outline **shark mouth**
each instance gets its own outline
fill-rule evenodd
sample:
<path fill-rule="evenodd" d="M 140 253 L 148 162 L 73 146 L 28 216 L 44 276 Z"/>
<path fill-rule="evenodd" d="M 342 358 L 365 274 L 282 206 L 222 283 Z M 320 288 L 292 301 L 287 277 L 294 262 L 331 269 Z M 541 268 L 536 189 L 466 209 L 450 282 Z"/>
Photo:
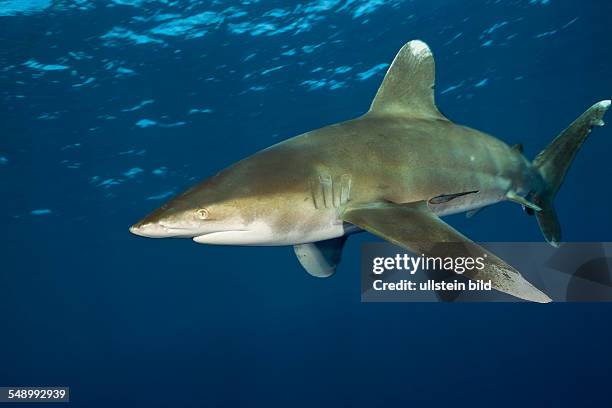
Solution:
<path fill-rule="evenodd" d="M 250 230 L 242 229 L 238 229 L 236 230 L 230 230 L 214 231 L 193 237 L 193 241 L 197 243 L 208 244 L 231 245 L 242 245 L 250 243 L 254 240 Z"/>

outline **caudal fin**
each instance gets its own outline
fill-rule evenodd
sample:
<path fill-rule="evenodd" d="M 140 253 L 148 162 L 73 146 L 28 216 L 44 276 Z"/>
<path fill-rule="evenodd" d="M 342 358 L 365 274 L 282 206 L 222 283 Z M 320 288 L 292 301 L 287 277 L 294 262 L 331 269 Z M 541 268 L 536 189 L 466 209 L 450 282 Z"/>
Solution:
<path fill-rule="evenodd" d="M 604 100 L 593 105 L 579 117 L 547 146 L 533 161 L 534 166 L 540 174 L 544 182 L 540 191 L 533 192 L 533 200 L 542 210 L 535 213 L 541 230 L 546 240 L 553 246 L 558 246 L 561 238 L 561 230 L 553 204 L 554 199 L 575 156 L 594 126 L 604 126 L 603 116 L 611 104 L 611 100 Z"/>

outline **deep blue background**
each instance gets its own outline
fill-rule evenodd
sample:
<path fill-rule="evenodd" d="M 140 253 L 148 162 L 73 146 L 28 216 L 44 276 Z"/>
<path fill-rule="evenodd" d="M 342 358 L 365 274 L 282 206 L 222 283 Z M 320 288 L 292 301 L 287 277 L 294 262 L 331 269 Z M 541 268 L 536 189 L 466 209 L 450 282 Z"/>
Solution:
<path fill-rule="evenodd" d="M 606 1 L 490 1 L 426 0 L 379 2 L 319 1 L 300 7 L 288 2 L 159 2 L 118 0 L 114 3 L 47 2 L 12 1 L 17 11 L 0 2 L 0 215 L 2 222 L 0 288 L 0 385 L 70 385 L 73 406 L 218 406 L 283 404 L 289 406 L 425 405 L 444 406 L 470 402 L 472 406 L 608 406 L 612 353 L 611 304 L 360 304 L 359 242 L 377 240 L 367 233 L 350 239 L 338 274 L 326 280 L 313 279 L 301 269 L 290 248 L 203 247 L 186 240 L 148 240 L 129 235 L 128 226 L 164 201 L 147 198 L 171 191 L 176 193 L 244 156 L 298 133 L 359 115 L 367 109 L 385 70 L 361 81 L 358 74 L 390 60 L 405 42 L 416 37 L 427 41 L 437 57 L 437 104 L 450 119 L 494 134 L 509 143 L 523 142 L 528 157 L 532 157 L 593 102 L 611 97 L 612 2 Z M 596 128 L 576 160 L 556 201 L 566 241 L 612 241 L 611 175 L 612 130 Z M 469 220 L 457 215 L 448 220 L 468 236 L 481 241 L 541 241 L 537 225 L 514 204 L 503 203 Z M 173 22 L 211 10 L 222 20 L 184 21 L 165 34 L 154 33 L 162 14 L 174 14 L 164 22 Z M 132 38 L 108 40 L 114 26 L 133 31 Z M 135 124 L 144 118 L 159 123 L 142 129 Z M 342 65 L 353 68 L 344 74 L 331 72 Z M 154 100 L 137 110 L 125 111 L 146 100 Z M 207 113 L 187 114 L 192 109 L 212 109 Z M 134 168 L 143 170 L 132 177 L 123 174 Z M 117 71 L 118 66 L 134 71 L 128 75 Z"/>

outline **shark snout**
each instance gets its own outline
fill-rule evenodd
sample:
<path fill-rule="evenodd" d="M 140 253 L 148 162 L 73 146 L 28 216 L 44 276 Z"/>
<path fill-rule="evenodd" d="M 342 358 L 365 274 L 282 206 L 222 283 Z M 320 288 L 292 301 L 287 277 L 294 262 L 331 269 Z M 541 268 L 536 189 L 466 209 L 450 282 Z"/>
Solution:
<path fill-rule="evenodd" d="M 191 230 L 194 226 L 186 222 L 176 213 L 174 208 L 164 205 L 140 220 L 129 228 L 129 231 L 135 235 L 152 238 L 185 237 L 191 236 Z"/>
<path fill-rule="evenodd" d="M 155 223 L 144 223 L 140 222 L 133 225 L 129 228 L 129 231 L 134 234 L 140 236 L 152 238 L 161 238 L 173 236 L 173 234 L 166 228 L 159 224 Z"/>
<path fill-rule="evenodd" d="M 153 238 L 191 238 L 202 234 L 208 232 L 203 230 L 203 225 L 193 225 L 186 223 L 178 223 L 163 219 L 162 220 L 150 219 L 153 217 L 147 217 L 130 227 L 129 231 L 133 234 L 144 237 Z"/>

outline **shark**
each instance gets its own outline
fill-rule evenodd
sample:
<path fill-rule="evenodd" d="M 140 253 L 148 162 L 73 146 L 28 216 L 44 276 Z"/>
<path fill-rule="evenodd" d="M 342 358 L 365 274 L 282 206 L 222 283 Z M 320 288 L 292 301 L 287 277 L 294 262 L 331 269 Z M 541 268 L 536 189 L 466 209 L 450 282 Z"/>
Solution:
<path fill-rule="evenodd" d="M 189 238 L 197 243 L 226 245 L 293 246 L 297 259 L 308 273 L 316 277 L 329 277 L 336 271 L 347 239 L 351 234 L 366 231 L 416 254 L 428 256 L 484 256 L 484 268 L 463 272 L 468 279 L 489 281 L 496 290 L 527 301 L 546 303 L 552 299 L 524 278 L 519 271 L 442 220 L 443 215 L 474 211 L 504 201 L 517 202 L 529 214 L 535 216 L 545 239 L 554 247 L 561 243 L 561 229 L 552 203 L 575 156 L 594 126 L 604 126 L 603 116 L 612 102 L 604 100 L 594 104 L 575 120 L 532 160 L 526 159 L 520 145 L 512 146 L 488 134 L 450 121 L 437 108 L 434 100 L 435 64 L 433 55 L 427 44 L 417 39 L 403 45 L 390 65 L 368 111 L 360 117 L 301 134 L 260 151 L 230 166 L 175 197 L 130 227 L 132 234 L 153 238 Z"/>

